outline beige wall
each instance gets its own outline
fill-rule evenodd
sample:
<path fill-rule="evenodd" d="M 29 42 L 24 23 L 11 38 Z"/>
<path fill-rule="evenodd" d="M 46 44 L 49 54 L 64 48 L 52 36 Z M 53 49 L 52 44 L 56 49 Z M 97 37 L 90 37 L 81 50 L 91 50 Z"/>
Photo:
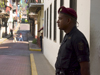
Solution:
<path fill-rule="evenodd" d="M 50 4 L 52 3 L 52 39 L 50 39 L 46 37 L 43 38 L 43 52 L 45 56 L 53 67 L 54 67 L 56 59 L 60 45 L 60 38 L 59 35 L 60 37 L 60 32 L 58 28 L 59 27 L 55 27 L 57 28 L 57 35 L 56 33 L 57 38 L 56 43 L 53 39 L 54 30 L 53 32 L 54 28 L 54 24 L 53 26 L 54 19 L 53 16 L 54 18 L 54 0 L 45 0 L 44 3 L 44 10 L 47 10 L 47 8 L 50 8 Z M 79 27 L 78 27 L 85 35 L 89 42 L 90 38 L 89 34 L 90 36 L 90 27 L 89 29 L 90 25 L 89 23 L 90 23 L 89 19 L 90 21 L 90 0 L 86 1 L 82 0 L 77 0 L 77 9 L 78 17 Z M 69 4 L 70 0 L 64 0 L 64 6 L 69 7 Z M 57 0 L 57 11 L 60 6 L 60 0 Z M 51 19 L 48 19 L 48 32 L 50 28 L 49 21 Z M 58 14 L 56 11 L 57 15 L 56 13 L 57 16 L 57 20 L 58 18 Z M 84 12 L 85 11 L 87 12 Z"/>
<path fill-rule="evenodd" d="M 44 23 L 44 7 L 41 7 L 41 9 L 38 13 L 38 17 L 37 21 L 38 25 L 37 24 L 38 29 L 36 30 L 38 30 L 43 27 Z M 43 31 L 42 29 L 39 33 L 38 31 L 38 36 L 40 36 Z"/>
<path fill-rule="evenodd" d="M 90 26 L 90 60 L 91 64 L 90 62 L 91 66 L 91 75 L 99 75 L 100 73 L 100 33 L 99 35 L 100 31 L 100 9 L 99 11 L 100 7 L 99 9 L 100 4 L 100 0 L 91 0 L 91 13 Z"/>

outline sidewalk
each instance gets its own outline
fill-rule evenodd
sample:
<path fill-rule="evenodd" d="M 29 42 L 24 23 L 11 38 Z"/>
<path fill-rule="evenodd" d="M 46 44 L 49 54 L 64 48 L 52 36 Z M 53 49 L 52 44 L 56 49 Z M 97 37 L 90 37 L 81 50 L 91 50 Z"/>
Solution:
<path fill-rule="evenodd" d="M 31 34 L 29 32 L 28 35 L 26 36 L 28 36 L 29 48 L 30 51 L 41 51 L 41 47 L 40 49 L 39 46 L 37 44 L 33 44 L 32 41 L 34 40 Z"/>
<path fill-rule="evenodd" d="M 28 35 L 28 37 L 29 41 L 28 39 L 29 43 L 29 50 L 33 52 L 34 53 L 30 54 L 31 67 L 31 71 L 32 75 L 55 75 L 55 70 L 54 69 L 46 58 L 41 51 L 41 50 L 36 44 L 32 44 L 33 37 L 32 36 L 29 32 Z"/>

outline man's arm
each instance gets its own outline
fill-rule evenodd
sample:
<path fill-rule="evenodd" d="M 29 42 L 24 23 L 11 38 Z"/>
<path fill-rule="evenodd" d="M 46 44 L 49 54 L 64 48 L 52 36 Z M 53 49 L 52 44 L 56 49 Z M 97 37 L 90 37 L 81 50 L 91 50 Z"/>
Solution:
<path fill-rule="evenodd" d="M 80 62 L 81 71 L 81 75 L 90 75 L 90 66 L 89 62 Z"/>

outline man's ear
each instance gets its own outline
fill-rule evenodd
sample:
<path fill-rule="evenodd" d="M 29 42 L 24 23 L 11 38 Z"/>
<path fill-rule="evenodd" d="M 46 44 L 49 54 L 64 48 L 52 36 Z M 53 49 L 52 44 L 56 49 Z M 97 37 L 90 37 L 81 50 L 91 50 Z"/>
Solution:
<path fill-rule="evenodd" d="M 71 18 L 68 18 L 67 20 L 67 24 L 70 24 L 71 22 Z"/>

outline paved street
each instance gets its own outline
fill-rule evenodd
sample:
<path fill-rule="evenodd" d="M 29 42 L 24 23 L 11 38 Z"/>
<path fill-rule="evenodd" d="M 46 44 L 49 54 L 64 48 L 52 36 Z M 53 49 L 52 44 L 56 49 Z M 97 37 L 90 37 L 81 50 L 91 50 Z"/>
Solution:
<path fill-rule="evenodd" d="M 35 62 L 36 63 L 36 67 L 37 69 L 38 75 L 54 75 L 54 70 L 53 68 L 46 59 L 44 55 L 43 56 L 42 52 L 36 51 L 29 51 L 28 42 L 28 38 L 32 38 L 33 37 L 28 37 L 29 29 L 30 28 L 28 24 L 21 24 L 18 32 L 17 33 L 17 39 L 18 41 L 18 37 L 21 32 L 23 36 L 23 39 L 24 41 L 13 42 L 13 38 L 11 38 L 3 42 L 0 46 L 0 75 L 31 75 L 31 70 L 30 57 L 30 53 L 33 53 Z"/>
<path fill-rule="evenodd" d="M 20 29 L 17 34 L 17 36 L 20 34 L 18 33 L 22 33 L 23 37 L 23 39 L 24 41 L 13 42 L 13 38 L 8 39 L 10 40 L 4 41 L 4 43 L 0 45 L 0 66 L 1 64 L 0 69 L 0 75 L 31 75 L 30 68 L 31 70 L 30 65 L 31 67 L 30 63 L 29 56 L 30 53 L 28 49 L 28 44 L 27 39 L 28 41 L 27 35 L 29 28 L 28 26 L 30 25 L 23 25 L 23 23 L 20 27 Z M 21 31 L 24 30 L 26 31 Z M 18 41 L 18 37 L 17 38 Z"/>

